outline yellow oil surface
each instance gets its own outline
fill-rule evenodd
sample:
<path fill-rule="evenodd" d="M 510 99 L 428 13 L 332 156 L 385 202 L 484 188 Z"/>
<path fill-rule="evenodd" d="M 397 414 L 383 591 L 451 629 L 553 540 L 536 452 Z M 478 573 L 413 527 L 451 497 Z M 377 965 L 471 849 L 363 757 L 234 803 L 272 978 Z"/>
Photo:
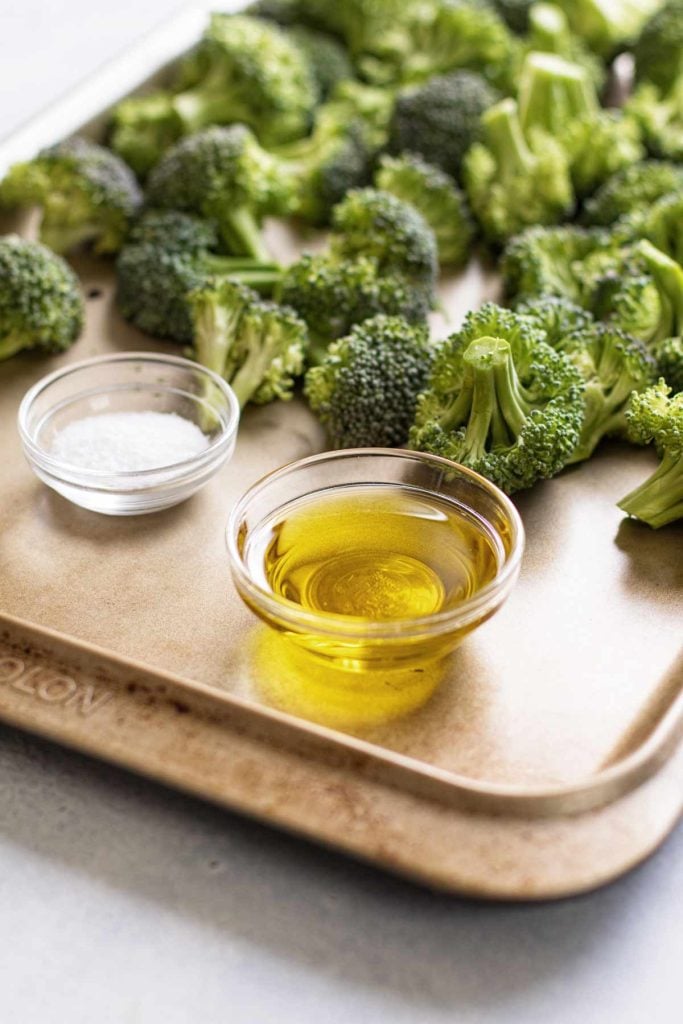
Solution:
<path fill-rule="evenodd" d="M 496 577 L 501 557 L 499 547 L 487 524 L 455 502 L 395 485 L 358 485 L 330 490 L 292 504 L 271 522 L 263 559 L 264 578 L 272 592 L 311 611 L 375 622 L 418 618 L 457 607 Z"/>

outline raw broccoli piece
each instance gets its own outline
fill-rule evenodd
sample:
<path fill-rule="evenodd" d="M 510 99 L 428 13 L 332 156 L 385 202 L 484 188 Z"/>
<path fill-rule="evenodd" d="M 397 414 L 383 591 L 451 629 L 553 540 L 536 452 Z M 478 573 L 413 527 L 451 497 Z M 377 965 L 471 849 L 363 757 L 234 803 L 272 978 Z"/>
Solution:
<path fill-rule="evenodd" d="M 209 279 L 237 279 L 256 288 L 270 291 L 280 279 L 280 271 L 276 264 L 264 264 L 248 259 L 233 258 L 215 254 L 218 230 L 211 224 L 181 212 L 149 210 L 133 229 L 130 242 L 120 253 L 117 263 L 117 305 L 124 318 L 152 336 L 182 343 L 192 342 L 192 325 L 187 297 L 189 292 L 200 287 Z"/>
<path fill-rule="evenodd" d="M 437 251 L 434 234 L 425 220 L 413 206 L 386 192 L 371 188 L 352 190 L 333 212 L 330 252 L 335 259 L 356 259 L 362 256 L 376 259 L 380 276 L 398 275 L 417 291 L 423 292 L 426 306 L 432 306 L 438 266 Z"/>
<path fill-rule="evenodd" d="M 581 219 L 585 225 L 609 226 L 620 218 L 648 210 L 652 204 L 676 190 L 683 188 L 683 169 L 670 162 L 648 160 L 621 169 L 608 178 L 595 194 L 585 202 L 582 212 Z"/>
<path fill-rule="evenodd" d="M 84 316 L 84 304 L 76 275 L 62 258 L 40 243 L 9 235 L 0 238 L 0 360 L 6 359 L 23 350 L 37 349 L 50 354 L 67 350 L 81 333 Z"/>
<path fill-rule="evenodd" d="M 669 0 L 659 8 L 645 24 L 633 48 L 635 63 L 636 77 L 638 81 L 648 80 L 664 91 L 668 90 L 683 73 L 683 0 Z"/>
<path fill-rule="evenodd" d="M 468 152 L 464 166 L 464 179 L 470 204 L 489 242 L 500 245 L 529 224 L 552 224 L 562 219 L 573 208 L 574 200 L 567 161 L 563 148 L 546 134 L 532 129 L 528 141 L 524 137 L 515 100 L 505 99 L 490 109 L 481 117 L 485 135 L 484 143 L 475 143 Z"/>
<path fill-rule="evenodd" d="M 294 308 L 307 323 L 311 341 L 309 356 L 312 362 L 319 362 L 323 357 L 331 341 L 349 333 L 353 326 L 381 313 L 393 316 L 400 316 L 412 323 L 423 321 L 427 312 L 423 291 L 414 289 L 399 275 L 381 276 L 376 258 L 364 256 L 348 260 L 332 258 L 329 253 L 318 255 L 304 254 L 299 260 L 284 271 L 279 296 L 284 303 Z"/>
<path fill-rule="evenodd" d="M 509 242 L 504 252 L 501 267 L 506 298 L 510 301 L 521 302 L 542 295 L 561 296 L 578 305 L 590 308 L 594 287 L 594 276 L 599 271 L 596 263 L 590 264 L 591 258 L 602 260 L 611 268 L 619 251 L 619 242 L 606 231 L 565 225 L 557 227 L 531 227 Z"/>
<path fill-rule="evenodd" d="M 678 161 L 683 161 L 683 73 L 674 83 L 670 90 L 665 92 L 652 83 L 646 82 L 639 86 L 626 105 L 625 110 L 639 123 L 648 152 L 654 157 Z"/>
<path fill-rule="evenodd" d="M 458 178 L 465 155 L 471 145 L 482 138 L 481 115 L 501 97 L 481 75 L 472 71 L 457 71 L 446 75 L 435 77 L 423 85 L 401 92 L 397 98 L 389 136 L 389 150 L 395 154 L 407 151 L 418 153 L 429 163 Z"/>
<path fill-rule="evenodd" d="M 468 314 L 463 327 L 438 348 L 426 389 L 418 399 L 416 418 L 409 437 L 412 447 L 437 454 L 466 465 L 481 473 L 508 493 L 528 488 L 538 480 L 556 475 L 570 459 L 578 441 L 583 417 L 583 382 L 572 362 L 545 343 L 543 333 L 526 317 L 487 302 L 478 312 Z"/>
<path fill-rule="evenodd" d="M 147 193 L 148 201 L 153 206 L 190 212 L 216 221 L 228 251 L 235 255 L 245 255 L 267 263 L 269 256 L 258 225 L 265 214 L 286 213 L 293 203 L 293 183 L 283 172 L 280 162 L 261 148 L 250 130 L 241 124 L 227 127 L 211 127 L 182 140 L 169 150 L 150 176 Z"/>
<path fill-rule="evenodd" d="M 571 20 L 573 30 L 597 53 L 606 58 L 610 57 L 636 40 L 650 15 L 660 7 L 662 0 L 556 0 Z"/>
<path fill-rule="evenodd" d="M 64 253 L 84 243 L 92 244 L 97 253 L 112 253 L 118 251 L 125 239 L 131 222 L 142 203 L 142 194 L 132 170 L 117 156 L 107 149 L 81 138 L 72 138 L 42 151 L 33 160 L 13 165 L 0 185 L 0 207 L 41 207 L 40 240 L 57 252 Z"/>
<path fill-rule="evenodd" d="M 529 17 L 532 6 L 534 6 L 534 0 L 493 0 L 494 6 L 508 26 L 515 32 L 519 34 L 523 34 L 527 32 L 529 25 Z"/>
<path fill-rule="evenodd" d="M 648 240 L 657 248 L 683 266 L 683 168 L 680 168 L 681 179 L 677 190 L 663 196 L 649 207 L 645 207 L 637 217 L 634 216 L 634 230 Z"/>
<path fill-rule="evenodd" d="M 526 315 L 536 326 L 544 332 L 544 341 L 558 351 L 565 351 L 567 346 L 573 344 L 573 340 L 577 335 L 582 336 L 595 325 L 595 319 L 590 312 L 563 296 L 547 294 L 532 298 L 516 306 L 516 312 Z"/>
<path fill-rule="evenodd" d="M 248 401 L 263 404 L 278 398 L 285 400 L 292 398 L 294 379 L 302 373 L 307 342 L 306 325 L 292 309 L 261 300 L 255 293 L 237 283 L 225 280 L 218 282 L 209 281 L 190 293 L 189 300 L 192 315 L 195 357 L 203 365 L 222 376 L 230 384 L 242 408 Z"/>
<path fill-rule="evenodd" d="M 181 138 L 184 133 L 183 124 L 173 104 L 172 94 L 158 90 L 148 94 L 131 96 L 118 103 L 113 112 L 109 132 L 109 145 L 133 170 L 139 177 L 144 178 L 159 160 L 165 151 Z"/>
<path fill-rule="evenodd" d="M 618 505 L 623 511 L 657 529 L 683 517 L 683 392 L 669 398 L 671 390 L 663 379 L 658 384 L 639 394 L 634 395 L 627 413 L 628 426 L 632 439 L 638 443 L 644 444 L 653 441 L 661 460 L 656 470 L 646 481 L 620 501 Z"/>
<path fill-rule="evenodd" d="M 405 443 L 414 417 L 417 396 L 425 385 L 431 362 L 431 351 L 427 328 L 422 325 L 412 325 L 400 317 L 377 316 L 354 327 L 351 333 L 332 344 L 320 365 L 312 367 L 306 375 L 304 391 L 312 409 L 325 428 L 331 445 L 335 448 L 374 447 L 395 447 Z"/>
<path fill-rule="evenodd" d="M 425 162 L 417 154 L 405 153 L 396 158 L 388 156 L 383 157 L 375 178 L 376 187 L 397 196 L 401 200 L 414 206 L 433 230 L 437 244 L 439 264 L 443 266 L 460 267 L 467 263 L 470 258 L 475 231 L 474 222 L 465 197 L 453 178 L 440 169 Z"/>
<path fill-rule="evenodd" d="M 656 248 L 648 240 L 643 240 L 636 247 L 636 253 L 644 262 L 647 272 L 651 275 L 659 297 L 659 315 L 656 325 L 648 337 L 643 339 L 648 342 L 655 343 L 671 337 L 683 334 L 683 268 L 678 263 Z"/>
<path fill-rule="evenodd" d="M 373 153 L 382 149 L 387 145 L 391 120 L 394 112 L 396 93 L 394 89 L 378 87 L 350 79 L 338 82 L 324 109 L 324 115 L 339 124 L 354 124 L 361 132 L 364 144 Z M 319 116 L 323 116 L 322 109 Z"/>
<path fill-rule="evenodd" d="M 572 32 L 566 13 L 555 3 L 532 3 L 528 11 L 528 32 L 526 42 L 530 52 L 545 52 L 554 53 L 569 61 L 580 65 L 597 90 L 601 90 L 606 81 L 606 70 L 603 61 L 588 49 L 580 38 Z"/>
<path fill-rule="evenodd" d="M 654 349 L 654 355 L 656 359 L 659 374 L 671 388 L 674 395 L 683 392 L 683 337 L 679 336 L 665 339 L 658 343 Z"/>
<path fill-rule="evenodd" d="M 285 34 L 302 49 L 308 61 L 317 89 L 318 96 L 321 101 L 327 100 L 338 83 L 356 77 L 349 54 L 341 43 L 331 35 L 300 25 L 294 25 Z"/>
<path fill-rule="evenodd" d="M 580 199 L 589 196 L 616 172 L 624 168 L 629 168 L 645 157 L 646 153 L 641 140 L 641 131 L 637 122 L 620 110 L 600 110 L 594 114 L 577 118 L 568 125 L 565 137 L 565 146 L 570 158 L 570 171 L 575 192 Z"/>

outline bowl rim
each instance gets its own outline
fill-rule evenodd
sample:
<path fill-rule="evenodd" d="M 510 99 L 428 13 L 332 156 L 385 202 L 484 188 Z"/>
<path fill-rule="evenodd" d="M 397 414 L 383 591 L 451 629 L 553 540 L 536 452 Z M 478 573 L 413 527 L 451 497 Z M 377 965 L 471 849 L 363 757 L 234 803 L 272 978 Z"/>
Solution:
<path fill-rule="evenodd" d="M 28 457 L 57 478 L 83 485 L 88 481 L 95 487 L 107 483 L 122 483 L 149 479 L 152 486 L 158 483 L 159 474 L 170 474 L 175 477 L 211 461 L 229 449 L 238 429 L 241 410 L 235 393 L 222 377 L 201 364 L 177 355 L 136 350 L 123 352 L 107 353 L 71 363 L 43 376 L 26 391 L 20 403 L 17 414 L 17 427 L 22 444 Z M 36 442 L 27 425 L 28 416 L 35 401 L 56 382 L 94 366 L 113 363 L 139 362 L 171 366 L 201 374 L 217 386 L 226 399 L 228 407 L 227 421 L 215 438 L 203 449 L 196 454 L 175 462 L 139 470 L 115 471 L 86 468 L 58 459 Z M 118 389 L 112 381 L 100 389 L 101 394 Z M 74 390 L 73 397 L 78 396 L 82 392 Z M 108 485 L 104 490 L 112 490 Z"/>
<path fill-rule="evenodd" d="M 437 634 L 450 631 L 455 624 L 467 624 L 500 595 L 502 600 L 513 584 L 518 574 L 525 545 L 525 533 L 520 514 L 508 496 L 492 482 L 470 468 L 440 456 L 408 449 L 386 448 L 355 448 L 327 451 L 293 461 L 264 475 L 245 491 L 231 510 L 225 532 L 226 544 L 231 568 L 237 587 L 252 598 L 255 604 L 271 613 L 271 618 L 293 626 L 299 633 L 304 628 L 314 629 L 317 634 L 378 639 L 407 638 L 425 632 Z M 512 528 L 512 544 L 495 577 L 467 600 L 451 609 L 412 618 L 369 621 L 339 614 L 311 611 L 260 586 L 248 571 L 237 546 L 240 520 L 249 503 L 272 484 L 297 469 L 342 458 L 358 458 L 375 456 L 428 462 L 448 472 L 455 470 L 486 490 L 503 508 L 506 517 Z M 426 488 L 414 488 L 426 494 L 439 494 Z M 308 493 L 326 490 L 321 487 Z"/>

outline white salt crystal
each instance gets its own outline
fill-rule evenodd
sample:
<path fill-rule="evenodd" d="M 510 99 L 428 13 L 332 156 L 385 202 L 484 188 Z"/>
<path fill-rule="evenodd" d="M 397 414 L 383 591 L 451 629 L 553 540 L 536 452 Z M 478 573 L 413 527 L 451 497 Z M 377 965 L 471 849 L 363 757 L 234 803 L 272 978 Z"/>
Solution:
<path fill-rule="evenodd" d="M 209 439 L 196 424 L 174 413 L 124 411 L 86 417 L 69 423 L 54 435 L 50 453 L 65 463 L 85 469 L 116 473 L 162 468 L 182 461 L 200 453 L 209 445 Z"/>

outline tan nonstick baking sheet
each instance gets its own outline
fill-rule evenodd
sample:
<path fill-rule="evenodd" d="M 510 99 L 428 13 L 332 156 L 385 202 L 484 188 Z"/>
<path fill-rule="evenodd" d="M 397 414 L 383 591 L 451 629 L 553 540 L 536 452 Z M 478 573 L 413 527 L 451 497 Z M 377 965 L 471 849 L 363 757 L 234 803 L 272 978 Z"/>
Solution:
<path fill-rule="evenodd" d="M 503 609 L 456 652 L 444 683 L 424 708 L 402 719 L 372 726 L 306 722 L 281 700 L 282 664 L 264 654 L 264 630 L 236 597 L 228 573 L 223 533 L 230 507 L 246 487 L 266 471 L 321 449 L 324 441 L 314 420 L 301 402 L 246 410 L 234 459 L 201 493 L 175 509 L 148 517 L 115 519 L 80 510 L 41 485 L 23 459 L 14 423 L 20 398 L 37 377 L 63 364 L 110 350 L 163 348 L 121 321 L 113 305 L 113 273 L 106 261 L 75 259 L 88 299 L 87 331 L 67 355 L 56 358 L 21 357 L 0 365 L 0 429 L 3 448 L 0 496 L 0 718 L 448 890 L 502 898 L 544 898 L 577 892 L 610 880 L 649 854 L 673 827 L 683 807 L 683 530 L 679 524 L 657 532 L 625 520 L 613 503 L 654 465 L 653 453 L 609 444 L 594 459 L 515 499 L 527 530 L 527 548 L 519 584 Z M 191 11 L 138 47 L 131 58 L 109 68 L 76 94 L 0 146 L 0 171 L 9 162 L 80 127 L 168 58 L 190 46 L 202 21 Z M 457 281 L 444 281 L 443 296 L 450 322 L 435 318 L 436 332 L 456 326 L 463 311 L 496 292 L 495 278 L 475 265 Z M 287 259 L 299 242 L 275 224 L 269 233 L 277 254 Z"/>

